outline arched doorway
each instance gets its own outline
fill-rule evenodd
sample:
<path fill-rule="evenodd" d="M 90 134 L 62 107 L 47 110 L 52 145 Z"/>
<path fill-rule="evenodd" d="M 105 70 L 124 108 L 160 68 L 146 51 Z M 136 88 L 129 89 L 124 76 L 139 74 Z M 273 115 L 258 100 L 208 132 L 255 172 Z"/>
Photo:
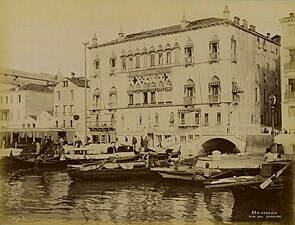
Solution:
<path fill-rule="evenodd" d="M 202 148 L 207 155 L 213 154 L 211 153 L 215 150 L 221 151 L 219 152 L 223 153 L 227 153 L 232 154 L 239 153 L 240 151 L 236 145 L 230 141 L 226 139 L 220 138 L 214 138 L 212 139 L 211 139 L 202 144 Z"/>

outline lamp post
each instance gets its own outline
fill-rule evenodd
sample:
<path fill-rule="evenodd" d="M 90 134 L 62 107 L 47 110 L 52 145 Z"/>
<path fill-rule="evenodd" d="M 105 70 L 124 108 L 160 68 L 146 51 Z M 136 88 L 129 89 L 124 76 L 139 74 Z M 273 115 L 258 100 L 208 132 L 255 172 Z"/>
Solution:
<path fill-rule="evenodd" d="M 87 82 L 87 72 L 86 55 L 86 49 L 88 44 L 89 46 L 89 41 L 85 42 L 83 40 L 82 44 L 84 45 L 84 59 L 85 75 L 85 84 L 84 82 L 85 90 L 85 140 L 84 138 L 85 142 L 84 141 L 85 145 L 88 143 L 87 130 L 87 85 L 88 87 Z"/>
<path fill-rule="evenodd" d="M 276 97 L 275 95 L 271 94 L 268 99 L 269 101 L 269 102 L 271 109 L 271 114 L 272 118 L 271 116 L 272 126 L 272 132 L 271 130 L 272 134 L 273 139 L 275 135 L 274 134 L 274 115 L 275 111 Z"/>

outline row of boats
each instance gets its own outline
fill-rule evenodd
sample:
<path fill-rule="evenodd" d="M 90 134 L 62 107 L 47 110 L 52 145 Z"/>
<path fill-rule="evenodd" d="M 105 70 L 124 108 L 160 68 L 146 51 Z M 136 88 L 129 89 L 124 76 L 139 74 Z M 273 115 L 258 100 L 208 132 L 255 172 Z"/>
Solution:
<path fill-rule="evenodd" d="M 212 159 L 206 158 L 192 157 L 185 159 L 181 159 L 181 152 L 170 149 L 162 152 L 158 152 L 150 149 L 142 152 L 135 151 L 132 146 L 123 145 L 117 148 L 117 152 L 97 154 L 90 153 L 91 151 L 81 148 L 73 150 L 75 154 L 68 154 L 51 157 L 41 157 L 15 156 L 11 155 L 1 159 L 2 167 L 12 169 L 65 169 L 71 179 L 75 182 L 109 180 L 113 181 L 124 180 L 163 179 L 175 182 L 188 182 L 194 185 L 201 186 L 207 189 L 229 189 L 241 196 L 245 196 L 246 193 L 255 194 L 270 194 L 278 193 L 289 188 L 293 189 L 293 160 L 282 159 L 279 161 L 268 163 L 258 163 L 253 166 L 219 167 L 217 166 L 213 167 Z M 239 160 L 234 162 L 239 165 Z"/>

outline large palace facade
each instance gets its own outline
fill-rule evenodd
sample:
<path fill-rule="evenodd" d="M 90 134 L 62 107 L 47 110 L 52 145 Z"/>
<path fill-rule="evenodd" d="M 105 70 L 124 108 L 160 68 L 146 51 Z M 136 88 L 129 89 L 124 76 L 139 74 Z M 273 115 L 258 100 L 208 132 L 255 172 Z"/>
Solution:
<path fill-rule="evenodd" d="M 95 34 L 90 49 L 93 68 L 90 80 L 92 101 L 90 109 L 90 121 L 88 122 L 92 137 L 95 142 L 110 142 L 117 139 L 122 142 L 131 141 L 132 135 L 138 138 L 147 136 L 152 147 L 169 140 L 178 141 L 188 141 L 203 133 L 228 132 L 259 133 L 262 126 L 271 126 L 271 113 L 267 98 L 271 93 L 276 95 L 279 101 L 280 97 L 279 42 L 269 34 L 263 35 L 257 32 L 254 25 L 248 26 L 247 21 L 236 17 L 231 21 L 229 11 L 226 5 L 223 18 L 207 18 L 189 22 L 184 15 L 180 24 L 158 29 L 125 35 L 121 27 L 118 38 L 100 45 Z M 280 100 L 275 110 L 275 126 L 280 127 Z"/>

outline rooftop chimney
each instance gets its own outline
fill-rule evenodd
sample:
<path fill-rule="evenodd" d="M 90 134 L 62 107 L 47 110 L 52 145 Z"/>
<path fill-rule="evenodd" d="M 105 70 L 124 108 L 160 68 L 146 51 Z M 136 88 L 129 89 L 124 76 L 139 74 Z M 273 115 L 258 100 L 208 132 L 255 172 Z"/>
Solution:
<path fill-rule="evenodd" d="M 254 32 L 256 31 L 256 27 L 254 25 L 250 25 L 250 30 Z"/>
<path fill-rule="evenodd" d="M 270 33 L 267 33 L 267 38 L 270 38 Z"/>
<path fill-rule="evenodd" d="M 240 18 L 236 16 L 234 18 L 234 24 L 235 22 L 238 26 L 240 23 Z"/>
<path fill-rule="evenodd" d="M 230 18 L 230 12 L 228 8 L 228 6 L 226 3 L 223 13 L 223 19 L 225 19 L 229 20 Z"/>
<path fill-rule="evenodd" d="M 71 72 L 71 77 L 74 78 L 75 77 L 75 73 L 73 72 Z"/>
<path fill-rule="evenodd" d="M 242 24 L 244 28 L 247 28 L 248 27 L 247 20 L 243 19 L 242 22 L 243 20 Z"/>
<path fill-rule="evenodd" d="M 181 22 L 181 28 L 184 28 L 190 23 L 186 20 L 186 16 L 184 11 Z"/>
<path fill-rule="evenodd" d="M 92 41 L 92 45 L 95 46 L 99 45 L 98 44 L 98 40 L 96 34 L 97 33 L 94 33 Z"/>
<path fill-rule="evenodd" d="M 124 33 L 122 25 L 121 25 L 118 35 L 119 40 L 120 39 L 123 39 L 124 37 Z"/>

